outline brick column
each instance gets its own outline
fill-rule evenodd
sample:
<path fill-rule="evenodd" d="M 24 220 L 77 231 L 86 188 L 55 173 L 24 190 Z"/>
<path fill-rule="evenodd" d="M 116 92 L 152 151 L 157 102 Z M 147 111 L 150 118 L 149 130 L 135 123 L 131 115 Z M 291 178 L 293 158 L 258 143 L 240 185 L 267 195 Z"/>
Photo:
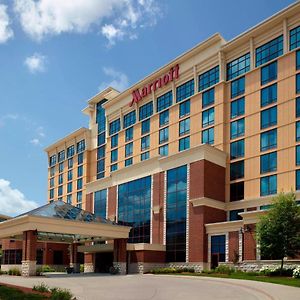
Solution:
<path fill-rule="evenodd" d="M 256 249 L 255 230 L 255 224 L 250 224 L 252 225 L 245 225 L 244 228 L 244 237 L 243 244 L 244 242 L 243 251 L 244 249 L 243 258 L 245 260 L 256 260 L 256 256 L 257 254 Z"/>
<path fill-rule="evenodd" d="M 239 254 L 239 232 L 237 231 L 233 231 L 235 232 L 229 232 L 229 261 L 232 262 L 237 263 L 239 260 L 240 259 Z"/>
<path fill-rule="evenodd" d="M 79 273 L 80 271 L 80 264 L 78 262 L 78 251 L 77 253 L 78 244 L 76 243 L 72 243 L 74 244 L 70 244 L 70 267 L 73 267 L 75 273 Z"/>
<path fill-rule="evenodd" d="M 38 232 L 30 230 L 32 231 L 27 231 L 23 232 L 23 236 L 22 255 L 22 266 L 21 270 L 22 276 L 32 276 L 36 275 L 36 260 L 37 240 L 37 233 Z"/>
<path fill-rule="evenodd" d="M 115 239 L 114 242 L 114 260 L 113 264 L 115 268 L 119 269 L 119 274 L 124 275 L 127 273 L 127 239 Z"/>
<path fill-rule="evenodd" d="M 93 273 L 95 270 L 94 265 L 94 261 L 95 257 L 94 253 L 84 253 L 84 273 Z"/>
<path fill-rule="evenodd" d="M 93 204 L 93 193 L 89 193 L 91 194 L 87 194 L 86 197 L 85 210 L 89 212 L 93 213 L 94 209 Z"/>
<path fill-rule="evenodd" d="M 111 219 L 109 220 L 114 221 L 116 218 L 116 207 L 117 191 L 117 187 L 115 186 L 108 188 L 108 198 L 107 202 L 108 208 L 108 219 Z"/>

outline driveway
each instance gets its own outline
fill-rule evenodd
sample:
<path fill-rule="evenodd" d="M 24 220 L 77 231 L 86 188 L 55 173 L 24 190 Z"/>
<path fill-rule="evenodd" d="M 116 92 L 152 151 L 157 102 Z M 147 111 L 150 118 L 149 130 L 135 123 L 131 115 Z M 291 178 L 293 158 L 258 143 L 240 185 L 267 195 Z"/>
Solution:
<path fill-rule="evenodd" d="M 228 300 L 300 300 L 300 289 L 292 287 L 252 281 L 245 281 L 230 279 L 178 276 L 154 275 L 137 275 L 117 276 L 93 274 L 89 275 L 54 275 L 49 278 L 41 277 L 34 277 L 28 278 L 0 275 L 0 282 L 13 284 L 27 287 L 31 287 L 39 283 L 43 282 L 52 287 L 60 287 L 70 289 L 77 298 L 81 300 L 167 300 L 219 300 L 217 299 Z"/>

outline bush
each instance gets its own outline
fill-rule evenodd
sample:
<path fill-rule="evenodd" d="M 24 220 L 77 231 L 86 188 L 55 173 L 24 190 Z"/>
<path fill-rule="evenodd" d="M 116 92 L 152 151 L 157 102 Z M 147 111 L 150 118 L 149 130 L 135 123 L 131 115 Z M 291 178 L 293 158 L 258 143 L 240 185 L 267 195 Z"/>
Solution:
<path fill-rule="evenodd" d="M 293 278 L 300 278 L 300 266 L 296 267 L 293 271 Z"/>
<path fill-rule="evenodd" d="M 214 269 L 208 270 L 210 269 L 203 269 L 201 272 L 201 273 L 206 274 L 212 274 L 216 271 Z"/>
<path fill-rule="evenodd" d="M 80 264 L 80 273 L 83 273 L 84 271 L 84 265 L 82 264 Z"/>
<path fill-rule="evenodd" d="M 182 268 L 174 268 L 168 267 L 170 268 L 156 268 L 150 271 L 150 273 L 155 274 L 166 274 L 183 273 L 193 273 L 195 272 L 194 268 L 190 268 L 186 267 Z"/>
<path fill-rule="evenodd" d="M 292 277 L 293 275 L 293 271 L 295 268 L 295 266 L 287 266 L 282 269 L 278 266 L 274 266 L 268 267 L 269 266 L 264 266 L 260 269 L 259 273 L 260 275 L 271 276 L 277 276 Z"/>
<path fill-rule="evenodd" d="M 57 288 L 52 288 L 51 291 L 51 295 L 50 300 L 71 300 L 76 299 L 69 290 L 65 289 Z"/>
<path fill-rule="evenodd" d="M 13 268 L 8 270 L 8 275 L 20 276 L 21 275 L 20 270 L 16 268 Z"/>
<path fill-rule="evenodd" d="M 230 275 L 231 274 L 236 272 L 236 270 L 235 269 L 230 267 L 226 265 L 220 265 L 215 269 L 215 273 L 224 274 Z"/>
<path fill-rule="evenodd" d="M 8 274 L 7 273 L 7 271 L 4 271 L 0 270 L 0 275 Z"/>
<path fill-rule="evenodd" d="M 119 269 L 115 267 L 111 266 L 113 267 L 110 267 L 109 271 L 111 275 L 115 275 L 119 274 Z"/>
<path fill-rule="evenodd" d="M 44 293 L 46 292 L 50 292 L 50 290 L 48 286 L 44 283 L 42 283 L 38 285 L 34 285 L 32 289 L 32 290 Z"/>
<path fill-rule="evenodd" d="M 44 273 L 51 272 L 55 272 L 55 269 L 52 268 L 48 265 L 43 265 L 41 268 L 41 272 Z"/>

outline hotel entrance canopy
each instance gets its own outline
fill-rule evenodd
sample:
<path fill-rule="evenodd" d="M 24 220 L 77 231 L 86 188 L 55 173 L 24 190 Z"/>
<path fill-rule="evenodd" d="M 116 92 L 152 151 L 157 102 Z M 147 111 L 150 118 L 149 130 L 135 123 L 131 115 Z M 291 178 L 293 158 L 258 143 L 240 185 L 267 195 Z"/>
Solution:
<path fill-rule="evenodd" d="M 23 232 L 30 231 L 37 231 L 37 240 L 54 242 L 71 243 L 73 242 L 80 243 L 128 238 L 130 229 L 130 227 L 118 225 L 113 222 L 103 218 L 97 217 L 93 214 L 73 206 L 62 201 L 56 201 L 23 214 L 16 217 L 0 223 L 0 239 L 10 239 L 23 240 Z"/>

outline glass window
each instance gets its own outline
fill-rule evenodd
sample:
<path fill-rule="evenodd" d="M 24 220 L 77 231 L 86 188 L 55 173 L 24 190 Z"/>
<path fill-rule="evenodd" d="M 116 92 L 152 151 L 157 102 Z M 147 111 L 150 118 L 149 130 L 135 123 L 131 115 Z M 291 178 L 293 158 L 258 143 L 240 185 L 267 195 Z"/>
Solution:
<path fill-rule="evenodd" d="M 277 101 L 277 83 L 274 84 L 262 89 L 261 92 L 261 107 L 268 105 Z"/>
<path fill-rule="evenodd" d="M 54 176 L 55 174 L 55 167 L 51 167 L 50 170 L 50 176 Z"/>
<path fill-rule="evenodd" d="M 213 127 L 202 131 L 202 144 L 214 144 L 214 129 Z"/>
<path fill-rule="evenodd" d="M 73 158 L 69 158 L 68 161 L 68 169 L 73 168 Z"/>
<path fill-rule="evenodd" d="M 230 131 L 231 133 L 230 138 L 233 139 L 244 135 L 245 127 L 245 121 L 243 117 L 242 119 L 241 119 L 231 122 L 230 127 Z"/>
<path fill-rule="evenodd" d="M 67 185 L 67 193 L 71 193 L 72 191 L 72 182 L 69 182 Z"/>
<path fill-rule="evenodd" d="M 194 79 L 191 80 L 181 85 L 176 88 L 176 102 L 179 102 L 194 95 Z"/>
<path fill-rule="evenodd" d="M 150 145 L 150 135 L 148 135 L 141 138 L 141 151 L 143 151 L 149 149 Z"/>
<path fill-rule="evenodd" d="M 230 201 L 236 201 L 243 200 L 244 198 L 244 182 L 236 182 L 238 183 L 234 183 L 230 184 Z"/>
<path fill-rule="evenodd" d="M 58 180 L 58 184 L 62 184 L 63 182 L 63 174 L 59 174 Z"/>
<path fill-rule="evenodd" d="M 141 121 L 149 117 L 153 114 L 153 102 L 150 102 L 144 105 L 139 108 L 139 120 Z"/>
<path fill-rule="evenodd" d="M 199 75 L 199 91 L 201 91 L 219 82 L 219 66 L 216 66 L 208 71 Z"/>
<path fill-rule="evenodd" d="M 72 194 L 68 194 L 70 195 L 67 195 L 67 202 L 68 204 L 72 204 Z"/>
<path fill-rule="evenodd" d="M 102 133 L 98 135 L 97 141 L 97 145 L 99 146 L 105 144 L 106 139 L 106 135 L 105 132 L 102 132 Z"/>
<path fill-rule="evenodd" d="M 111 163 L 116 162 L 118 159 L 118 149 L 114 149 L 116 150 L 112 150 L 111 153 Z"/>
<path fill-rule="evenodd" d="M 300 145 L 296 146 L 296 164 L 297 166 L 300 165 Z"/>
<path fill-rule="evenodd" d="M 94 213 L 96 217 L 105 218 L 106 218 L 106 214 L 107 190 L 105 189 L 101 190 L 94 193 Z"/>
<path fill-rule="evenodd" d="M 300 93 L 300 74 L 299 72 L 296 76 L 296 92 L 297 94 Z"/>
<path fill-rule="evenodd" d="M 179 152 L 182 151 L 186 150 L 190 148 L 190 137 L 188 136 L 189 137 L 181 138 L 179 141 Z"/>
<path fill-rule="evenodd" d="M 299 26 L 291 30 L 290 31 L 290 50 L 292 50 L 299 47 L 300 45 L 300 26 Z"/>
<path fill-rule="evenodd" d="M 133 139 L 133 127 L 129 127 L 131 128 L 127 128 L 125 131 L 125 142 L 127 142 Z"/>
<path fill-rule="evenodd" d="M 166 198 L 166 262 L 186 262 L 186 223 L 187 210 L 186 212 L 187 204 L 187 165 L 172 169 L 167 171 Z"/>
<path fill-rule="evenodd" d="M 296 141 L 300 141 L 300 121 L 299 121 L 297 122 L 296 123 Z"/>
<path fill-rule="evenodd" d="M 274 62 L 265 66 L 261 68 L 261 85 L 263 85 L 277 79 L 277 61 Z"/>
<path fill-rule="evenodd" d="M 276 148 L 277 146 L 277 129 L 274 129 L 269 131 L 261 133 L 261 151 L 264 151 L 269 149 Z"/>
<path fill-rule="evenodd" d="M 112 164 L 110 168 L 111 170 L 111 172 L 113 172 L 117 170 L 118 168 L 118 164 L 116 163 L 114 164 Z"/>
<path fill-rule="evenodd" d="M 225 251 L 226 239 L 225 235 L 213 235 L 215 236 L 211 236 L 211 256 L 216 255 L 218 255 L 218 261 L 221 262 L 225 262 Z"/>
<path fill-rule="evenodd" d="M 118 146 L 118 134 L 114 134 L 116 135 L 111 136 L 111 148 L 114 148 Z"/>
<path fill-rule="evenodd" d="M 58 189 L 58 196 L 61 196 L 63 193 L 63 186 L 59 186 Z"/>
<path fill-rule="evenodd" d="M 168 145 L 166 144 L 167 145 L 160 146 L 159 149 L 159 155 L 164 156 L 168 156 Z"/>
<path fill-rule="evenodd" d="M 300 68 L 300 51 L 299 49 L 296 53 L 296 70 L 299 70 Z"/>
<path fill-rule="evenodd" d="M 132 157 L 125 160 L 125 167 L 129 166 L 133 164 L 133 158 Z"/>
<path fill-rule="evenodd" d="M 97 179 L 103 178 L 105 174 L 104 170 L 105 168 L 105 161 L 106 160 L 102 159 L 98 161 L 97 162 Z"/>
<path fill-rule="evenodd" d="M 65 151 L 63 150 L 59 152 L 58 153 L 58 162 L 60 162 L 64 161 L 65 157 Z"/>
<path fill-rule="evenodd" d="M 260 172 L 261 174 L 269 172 L 272 172 L 277 170 L 277 152 L 273 152 L 271 153 L 265 154 L 260 156 Z"/>
<path fill-rule="evenodd" d="M 203 128 L 214 124 L 214 108 L 211 108 L 202 112 L 202 126 Z"/>
<path fill-rule="evenodd" d="M 300 97 L 299 97 L 297 98 L 296 99 L 296 117 L 300 117 Z"/>
<path fill-rule="evenodd" d="M 151 176 L 146 177 L 135 180 L 126 183 L 118 185 L 118 224 L 128 226 L 132 227 L 131 228 L 128 241 L 130 243 L 150 243 L 150 231 L 151 209 Z"/>
<path fill-rule="evenodd" d="M 235 78 L 249 71 L 250 69 L 250 53 L 248 53 L 232 61 L 227 64 L 227 80 L 230 80 Z"/>
<path fill-rule="evenodd" d="M 233 163 L 230 164 L 230 180 L 234 180 L 245 177 L 244 176 L 244 160 Z"/>
<path fill-rule="evenodd" d="M 72 170 L 69 170 L 67 174 L 67 177 L 68 181 L 72 180 L 73 178 L 73 174 Z"/>
<path fill-rule="evenodd" d="M 187 118 L 179 122 L 179 136 L 181 136 L 189 133 L 190 131 L 190 118 Z"/>
<path fill-rule="evenodd" d="M 296 190 L 300 190 L 300 170 L 296 170 Z"/>
<path fill-rule="evenodd" d="M 274 59 L 279 56 L 283 54 L 283 35 L 280 36 L 259 47 L 255 49 L 256 55 L 256 67 L 257 67 L 269 61 Z"/>
<path fill-rule="evenodd" d="M 78 190 L 82 189 L 83 185 L 83 181 L 81 177 L 80 179 L 77 180 L 77 190 Z"/>
<path fill-rule="evenodd" d="M 240 98 L 231 102 L 231 118 L 235 118 L 239 116 L 244 115 L 245 111 L 245 100 L 243 96 L 242 98 Z"/>
<path fill-rule="evenodd" d="M 75 152 L 75 148 L 73 144 L 72 146 L 68 147 L 67 150 L 67 158 L 69 158 L 73 156 Z"/>
<path fill-rule="evenodd" d="M 244 157 L 244 140 L 238 140 L 240 141 L 232 142 L 230 145 L 230 158 L 233 159 Z"/>
<path fill-rule="evenodd" d="M 77 171 L 77 177 L 82 177 L 83 175 L 83 166 L 81 165 L 82 166 L 78 166 Z"/>
<path fill-rule="evenodd" d="M 157 98 L 157 112 L 159 112 L 167 108 L 172 105 L 173 98 L 172 95 L 172 91 L 170 91 Z"/>
<path fill-rule="evenodd" d="M 123 123 L 124 129 L 130 126 L 135 124 L 136 122 L 136 113 L 137 112 L 133 111 L 129 113 L 125 115 L 124 115 L 123 119 Z"/>
<path fill-rule="evenodd" d="M 51 178 L 50 181 L 50 186 L 51 188 L 54 187 L 54 178 Z"/>
<path fill-rule="evenodd" d="M 141 133 L 142 135 L 150 132 L 150 119 L 146 119 L 148 120 L 144 120 L 141 124 Z"/>
<path fill-rule="evenodd" d="M 49 194 L 49 198 L 52 199 L 54 198 L 54 189 L 50 189 Z"/>
<path fill-rule="evenodd" d="M 190 114 L 190 100 L 187 100 L 185 101 L 181 103 L 180 102 L 179 109 L 179 118 L 181 118 L 185 116 Z"/>
<path fill-rule="evenodd" d="M 243 216 L 241 216 L 238 214 L 244 212 L 244 209 L 239 209 L 237 210 L 233 210 L 229 211 L 229 221 L 235 221 L 244 219 L 241 217 Z"/>
<path fill-rule="evenodd" d="M 204 92 L 203 91 L 202 98 L 202 108 L 204 108 L 214 103 L 215 99 L 215 93 L 214 88 L 212 88 L 208 90 Z"/>
<path fill-rule="evenodd" d="M 103 100 L 99 102 L 98 102 L 96 106 L 96 122 L 98 125 L 98 133 L 100 133 L 106 130 L 106 122 L 105 111 L 103 107 L 101 106 L 108 100 Z"/>
<path fill-rule="evenodd" d="M 142 161 L 146 160 L 150 158 L 150 154 L 148 150 L 147 152 L 142 153 L 141 156 L 141 161 Z"/>
<path fill-rule="evenodd" d="M 159 115 L 159 126 L 163 126 L 169 123 L 169 110 L 166 110 L 162 112 Z"/>
<path fill-rule="evenodd" d="M 78 142 L 77 145 L 77 153 L 80 153 L 84 151 L 85 149 L 85 140 L 82 140 Z"/>
<path fill-rule="evenodd" d="M 243 76 L 231 82 L 231 98 L 234 98 L 245 93 L 245 77 Z"/>
<path fill-rule="evenodd" d="M 274 107 L 261 111 L 261 129 L 264 129 L 277 124 L 277 106 L 274 106 Z"/>
<path fill-rule="evenodd" d="M 109 124 L 109 135 L 112 135 L 119 132 L 121 128 L 121 126 L 120 119 L 117 119 L 113 121 Z"/>
<path fill-rule="evenodd" d="M 101 159 L 105 157 L 105 146 L 102 146 L 98 148 L 97 151 L 97 160 Z"/>
<path fill-rule="evenodd" d="M 133 153 L 133 142 L 126 144 L 125 147 L 125 157 L 128 157 L 132 155 Z"/>
<path fill-rule="evenodd" d="M 80 153 L 79 155 L 78 153 L 78 165 L 83 164 L 84 157 L 84 153 Z"/>
<path fill-rule="evenodd" d="M 49 165 L 50 167 L 56 164 L 56 155 L 53 155 L 49 157 Z"/>
<path fill-rule="evenodd" d="M 76 198 L 77 202 L 82 202 L 82 191 L 78 191 L 80 192 L 77 192 Z"/>
<path fill-rule="evenodd" d="M 169 138 L 169 128 L 167 127 L 162 129 L 159 132 L 159 144 L 161 144 L 167 142 Z"/>
<path fill-rule="evenodd" d="M 63 162 L 59 164 L 59 173 L 63 172 L 64 168 L 64 163 Z"/>
<path fill-rule="evenodd" d="M 277 193 L 277 175 L 274 175 L 270 176 L 262 177 L 260 180 L 260 195 L 263 196 L 275 194 Z"/>

